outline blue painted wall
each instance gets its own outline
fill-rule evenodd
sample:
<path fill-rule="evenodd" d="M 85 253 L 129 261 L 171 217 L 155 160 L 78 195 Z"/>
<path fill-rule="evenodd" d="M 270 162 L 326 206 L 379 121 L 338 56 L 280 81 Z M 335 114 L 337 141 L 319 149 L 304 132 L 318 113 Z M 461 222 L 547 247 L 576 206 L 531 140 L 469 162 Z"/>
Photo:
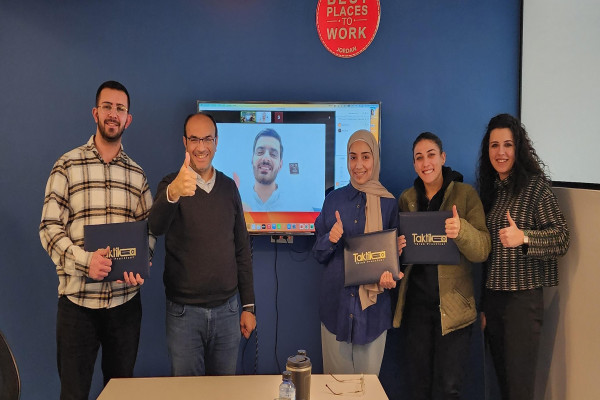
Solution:
<path fill-rule="evenodd" d="M 328 53 L 320 43 L 315 28 L 316 1 L 266 0 L 222 1 L 68 1 L 0 0 L 0 182 L 4 192 L 0 199 L 0 277 L 0 327 L 12 345 L 19 364 L 23 385 L 23 400 L 57 398 L 59 386 L 55 358 L 56 275 L 51 261 L 39 243 L 38 229 L 45 185 L 53 162 L 64 152 L 85 142 L 95 129 L 91 113 L 98 84 L 111 78 L 123 82 L 130 91 L 133 122 L 123 138 L 126 151 L 146 170 L 153 193 L 162 176 L 180 167 L 183 151 L 180 138 L 184 116 L 194 111 L 195 99 L 247 100 L 382 101 L 382 181 L 396 196 L 414 181 L 410 145 L 417 134 L 427 129 L 441 135 L 448 155 L 447 164 L 464 173 L 467 182 L 473 182 L 478 145 L 489 117 L 501 112 L 517 113 L 518 103 L 520 0 L 459 1 L 429 0 L 382 1 L 382 14 L 378 34 L 368 50 L 353 59 L 339 59 Z M 258 314 L 258 373 L 277 373 L 275 346 L 276 276 L 278 284 L 278 360 L 280 364 L 298 348 L 306 348 L 313 358 L 316 373 L 321 371 L 316 291 L 321 268 L 308 254 L 313 238 L 296 238 L 293 245 L 279 245 L 275 254 L 275 246 L 263 237 L 254 239 L 254 261 Z M 165 243 L 158 241 L 152 275 L 143 288 L 144 319 L 136 374 L 143 377 L 169 374 L 164 335 L 164 293 L 161 279 Z M 387 353 L 382 381 L 392 399 L 401 391 L 402 366 L 396 348 Z M 469 398 L 481 398 L 480 355 L 475 341 L 468 385 Z M 255 369 L 255 337 L 246 346 L 240 370 L 250 373 Z M 94 380 L 93 396 L 101 390 L 99 379 Z M 395 346 L 402 333 L 392 332 Z"/>

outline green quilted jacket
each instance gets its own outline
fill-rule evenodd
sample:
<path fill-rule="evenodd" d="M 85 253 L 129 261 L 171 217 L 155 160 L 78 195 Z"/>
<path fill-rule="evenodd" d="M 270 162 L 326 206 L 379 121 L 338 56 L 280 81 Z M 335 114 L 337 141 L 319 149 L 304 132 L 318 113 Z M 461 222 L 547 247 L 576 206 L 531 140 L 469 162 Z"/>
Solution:
<path fill-rule="evenodd" d="M 467 326 L 471 324 L 476 320 L 477 314 L 473 286 L 471 263 L 479 263 L 486 260 L 491 249 L 491 242 L 489 233 L 487 228 L 482 204 L 478 195 L 474 188 L 467 184 L 453 181 L 446 189 L 440 210 L 452 210 L 453 205 L 456 205 L 458 214 L 461 220 L 460 230 L 455 242 L 461 254 L 459 265 L 438 265 L 438 274 L 442 335 Z M 410 273 L 413 266 L 409 265 L 406 269 L 404 278 L 400 282 L 398 301 L 393 320 L 393 327 L 400 327 Z M 399 200 L 399 207 L 400 211 L 418 212 L 416 188 L 412 187 L 402 193 Z"/>

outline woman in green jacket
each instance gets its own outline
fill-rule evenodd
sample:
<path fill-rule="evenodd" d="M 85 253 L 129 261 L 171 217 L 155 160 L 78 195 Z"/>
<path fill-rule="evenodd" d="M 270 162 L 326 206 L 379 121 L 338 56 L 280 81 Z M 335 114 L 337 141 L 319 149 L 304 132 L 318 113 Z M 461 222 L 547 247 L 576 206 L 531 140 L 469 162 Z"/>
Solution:
<path fill-rule="evenodd" d="M 410 379 L 412 385 L 413 399 L 432 399 L 435 395 L 434 388 L 439 388 L 445 399 L 459 399 L 464 375 L 464 367 L 468 358 L 471 327 L 477 316 L 474 296 L 471 263 L 483 262 L 487 259 L 491 246 L 490 236 L 487 228 L 482 204 L 476 191 L 470 185 L 463 183 L 461 174 L 444 165 L 446 157 L 441 140 L 434 133 L 424 132 L 417 137 L 413 144 L 413 164 L 418 175 L 413 186 L 402 193 L 399 200 L 399 210 L 406 212 L 435 211 L 445 210 L 452 211 L 453 216 L 445 221 L 446 236 L 455 241 L 460 252 L 460 263 L 456 265 L 409 265 L 404 272 L 405 276 L 401 283 L 393 324 L 399 328 L 401 320 L 404 324 Z"/>

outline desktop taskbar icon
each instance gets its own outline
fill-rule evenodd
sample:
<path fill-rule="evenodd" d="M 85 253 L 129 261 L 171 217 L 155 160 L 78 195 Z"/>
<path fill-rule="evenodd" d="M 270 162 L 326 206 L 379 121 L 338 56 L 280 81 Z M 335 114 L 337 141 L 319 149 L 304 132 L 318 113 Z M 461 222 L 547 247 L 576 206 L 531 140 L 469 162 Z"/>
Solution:
<path fill-rule="evenodd" d="M 273 231 L 283 231 L 298 230 L 302 231 L 307 230 L 314 230 L 314 223 L 303 223 L 299 224 L 293 223 L 267 223 L 263 224 L 251 223 L 247 223 L 247 229 L 254 231 L 266 230 Z"/>

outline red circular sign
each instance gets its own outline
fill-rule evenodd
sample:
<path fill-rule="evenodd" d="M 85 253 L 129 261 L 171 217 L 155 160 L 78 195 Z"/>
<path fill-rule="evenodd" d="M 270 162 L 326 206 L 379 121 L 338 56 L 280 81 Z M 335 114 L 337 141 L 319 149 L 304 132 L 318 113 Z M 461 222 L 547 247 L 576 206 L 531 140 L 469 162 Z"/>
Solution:
<path fill-rule="evenodd" d="M 316 12 L 316 24 L 319 37 L 326 49 L 336 56 L 346 58 L 353 57 L 363 52 L 371 43 L 377 33 L 381 13 L 379 0 L 319 0 Z"/>

